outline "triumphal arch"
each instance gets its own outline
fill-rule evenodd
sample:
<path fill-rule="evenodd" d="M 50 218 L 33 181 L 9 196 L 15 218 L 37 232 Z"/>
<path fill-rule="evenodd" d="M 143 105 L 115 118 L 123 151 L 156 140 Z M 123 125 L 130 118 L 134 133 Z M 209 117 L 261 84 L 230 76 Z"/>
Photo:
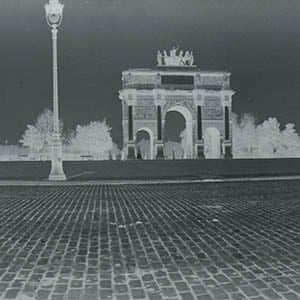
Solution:
<path fill-rule="evenodd" d="M 231 123 L 232 109 L 232 97 L 234 93 L 230 86 L 230 73 L 222 71 L 206 71 L 196 68 L 193 52 L 181 51 L 173 47 L 168 54 L 165 50 L 157 53 L 157 67 L 152 69 L 130 69 L 122 72 L 123 87 L 119 94 L 122 104 L 124 154 L 125 158 L 133 159 L 139 156 L 136 141 L 137 135 L 141 130 L 148 134 L 150 147 L 148 159 L 161 159 L 165 157 L 164 144 L 164 131 L 166 115 L 171 111 L 179 112 L 185 118 L 185 127 L 183 141 L 184 152 L 182 158 L 190 159 L 197 158 L 230 158 L 232 151 L 232 127 Z"/>

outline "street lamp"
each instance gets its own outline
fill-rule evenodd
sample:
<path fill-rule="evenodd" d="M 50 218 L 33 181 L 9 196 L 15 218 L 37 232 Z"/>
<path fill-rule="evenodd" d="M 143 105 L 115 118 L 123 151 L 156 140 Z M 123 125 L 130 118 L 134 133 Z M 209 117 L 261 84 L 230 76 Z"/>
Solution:
<path fill-rule="evenodd" d="M 64 173 L 62 161 L 62 145 L 59 126 L 58 101 L 58 86 L 57 47 L 57 27 L 61 24 L 63 15 L 63 9 L 64 5 L 59 2 L 59 0 L 51 0 L 45 5 L 46 19 L 48 24 L 51 28 L 52 36 L 53 60 L 53 119 L 54 125 L 52 145 L 51 162 L 51 171 L 49 176 L 49 180 L 66 180 L 66 177 Z"/>

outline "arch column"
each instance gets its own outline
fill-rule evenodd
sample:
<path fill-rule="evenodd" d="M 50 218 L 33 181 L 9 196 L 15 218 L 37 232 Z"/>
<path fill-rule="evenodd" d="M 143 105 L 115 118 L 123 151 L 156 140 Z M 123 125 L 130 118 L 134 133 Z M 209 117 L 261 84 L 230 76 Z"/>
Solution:
<path fill-rule="evenodd" d="M 185 123 L 186 127 L 186 134 L 185 147 L 186 153 L 184 154 L 184 158 L 187 159 L 192 159 L 193 157 L 194 144 L 193 141 L 193 120 L 191 119 L 188 120 L 187 119 Z"/>
<path fill-rule="evenodd" d="M 134 123 L 133 116 L 133 105 L 128 105 L 128 124 L 127 122 L 128 130 L 128 135 L 127 154 L 127 159 L 135 159 L 136 157 L 134 141 L 133 136 L 133 125 L 134 127 L 133 121 Z"/>
<path fill-rule="evenodd" d="M 164 159 L 164 151 L 163 136 L 164 126 L 165 120 L 162 119 L 162 112 L 161 105 L 157 105 L 157 138 L 155 146 L 156 159 Z"/>
<path fill-rule="evenodd" d="M 196 134 L 197 136 L 195 146 L 195 158 L 199 158 L 200 159 L 204 158 L 204 149 L 203 134 L 202 113 L 202 105 L 197 105 L 197 121 Z"/>
<path fill-rule="evenodd" d="M 222 157 L 222 139 L 220 133 L 220 131 L 216 128 L 214 127 L 210 127 L 205 130 L 204 137 L 204 146 L 205 158 L 207 158 L 218 159 Z"/>
<path fill-rule="evenodd" d="M 232 142 L 230 136 L 231 138 L 231 125 L 230 121 L 231 107 L 227 106 L 224 106 L 224 123 L 225 121 L 224 128 L 224 135 L 223 150 L 224 158 L 232 158 Z"/>
<path fill-rule="evenodd" d="M 157 159 L 163 159 L 165 158 L 164 151 L 163 133 L 164 131 L 165 121 L 163 118 L 161 121 L 161 140 L 156 140 L 155 148 L 156 158 Z"/>

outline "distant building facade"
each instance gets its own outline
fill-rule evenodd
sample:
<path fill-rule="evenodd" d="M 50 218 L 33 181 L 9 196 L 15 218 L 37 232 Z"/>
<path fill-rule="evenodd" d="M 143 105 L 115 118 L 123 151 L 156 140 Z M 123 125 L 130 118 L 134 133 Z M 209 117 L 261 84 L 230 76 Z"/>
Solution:
<path fill-rule="evenodd" d="M 165 52 L 158 51 L 157 58 L 158 66 L 154 69 L 130 69 L 122 72 L 122 89 L 119 93 L 119 97 L 122 102 L 123 135 L 125 158 L 130 159 L 136 158 L 138 154 L 136 139 L 138 132 L 143 131 L 147 132 L 150 142 L 149 159 L 164 159 L 164 129 L 166 114 L 171 111 L 176 111 L 183 115 L 185 121 L 184 140 L 184 158 L 188 159 L 201 158 L 230 158 L 232 154 L 232 126 L 231 122 L 232 112 L 232 97 L 234 92 L 230 87 L 230 73 L 222 71 L 207 71 L 199 70 L 194 63 L 193 52 L 184 52 L 173 48 L 169 55 Z"/>

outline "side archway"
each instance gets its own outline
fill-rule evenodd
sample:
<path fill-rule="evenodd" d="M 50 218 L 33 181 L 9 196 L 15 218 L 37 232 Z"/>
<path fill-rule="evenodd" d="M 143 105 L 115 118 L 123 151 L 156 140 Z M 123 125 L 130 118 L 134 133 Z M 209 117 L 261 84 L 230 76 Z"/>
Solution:
<path fill-rule="evenodd" d="M 136 149 L 135 150 L 135 154 L 136 158 L 149 159 L 153 160 L 154 156 L 154 136 L 152 130 L 146 127 L 141 127 L 143 128 L 139 128 L 136 132 L 135 139 L 135 145 Z M 146 136 L 150 138 L 145 138 Z"/>
<path fill-rule="evenodd" d="M 205 158 L 210 159 L 217 159 L 221 158 L 221 138 L 220 133 L 218 129 L 213 127 L 210 127 L 205 130 L 204 137 L 204 152 Z"/>

